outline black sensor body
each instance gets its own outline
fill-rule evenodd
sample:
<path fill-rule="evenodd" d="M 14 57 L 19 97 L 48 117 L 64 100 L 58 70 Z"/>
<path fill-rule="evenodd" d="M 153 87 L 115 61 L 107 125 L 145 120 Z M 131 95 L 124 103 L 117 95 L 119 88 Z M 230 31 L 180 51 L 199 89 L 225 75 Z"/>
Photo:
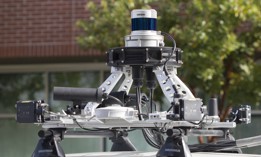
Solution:
<path fill-rule="evenodd" d="M 91 101 L 100 103 L 102 100 L 103 94 L 102 90 L 98 88 L 99 89 L 93 88 L 81 88 L 63 87 L 54 87 L 53 95 L 53 99 L 56 100 L 60 100 L 76 102 L 87 102 Z"/>
<path fill-rule="evenodd" d="M 33 123 L 38 122 L 37 105 L 38 102 L 34 100 L 32 101 L 19 101 L 16 103 L 17 113 L 16 118 L 17 122 L 22 123 Z"/>
<path fill-rule="evenodd" d="M 176 67 L 180 67 L 182 64 L 181 56 L 182 50 L 178 48 L 176 48 L 175 52 L 171 57 L 170 54 L 172 53 L 173 49 L 172 47 L 116 47 L 118 48 L 113 48 L 108 50 L 107 53 L 107 64 L 110 66 L 120 66 L 131 65 L 131 66 L 135 65 L 152 66 L 159 65 L 163 65 L 168 58 L 170 57 L 169 64 L 175 65 Z"/>
<path fill-rule="evenodd" d="M 201 106 L 202 108 L 202 103 L 200 99 L 191 100 L 189 99 L 179 99 L 179 103 L 173 104 L 173 114 L 167 114 L 167 119 L 174 120 L 194 121 L 200 121 L 202 118 L 202 111 Z"/>

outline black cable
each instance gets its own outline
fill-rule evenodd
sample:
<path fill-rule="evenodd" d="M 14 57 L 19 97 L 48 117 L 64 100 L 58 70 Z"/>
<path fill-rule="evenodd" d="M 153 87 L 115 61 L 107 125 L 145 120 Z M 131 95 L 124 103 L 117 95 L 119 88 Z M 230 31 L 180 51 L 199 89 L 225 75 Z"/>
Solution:
<path fill-rule="evenodd" d="M 159 144 L 158 145 L 162 146 L 163 145 L 165 141 L 164 138 L 161 133 L 160 130 L 156 129 L 151 129 L 151 131 L 154 136 L 155 141 Z"/>
<path fill-rule="evenodd" d="M 161 146 L 162 145 L 164 144 L 164 139 L 160 132 L 158 130 L 152 129 L 143 129 L 144 135 L 144 137 L 148 139 L 148 143 L 149 141 L 151 146 L 152 145 L 154 147 L 159 149 Z"/>
<path fill-rule="evenodd" d="M 142 120 L 141 113 L 141 102 L 140 91 L 140 87 L 136 87 L 136 98 L 137 104 L 138 116 L 139 120 Z"/>
<path fill-rule="evenodd" d="M 155 110 L 156 112 L 157 110 L 157 108 L 155 107 L 157 107 L 155 102 L 153 102 L 153 103 Z"/>
<path fill-rule="evenodd" d="M 164 81 L 168 81 L 170 78 L 169 73 L 166 67 L 167 63 L 171 58 L 175 52 L 176 50 L 176 42 L 174 38 L 169 34 L 165 32 L 161 32 L 161 34 L 167 37 L 168 37 L 169 40 L 172 41 L 173 45 L 173 47 L 172 51 L 169 55 L 164 64 L 163 70 L 165 73 L 167 77 L 168 78 Z M 175 94 L 178 94 L 178 91 L 175 85 L 173 85 L 172 88 L 173 88 L 175 92 L 174 94 L 174 98 L 172 99 L 175 99 Z M 169 112 L 171 110 L 174 105 L 172 104 L 168 110 L 166 111 Z M 177 57 L 177 53 L 176 56 L 176 60 L 178 63 Z"/>
<path fill-rule="evenodd" d="M 164 137 L 160 136 L 158 135 L 160 134 L 153 132 L 155 131 L 151 130 L 147 129 L 147 131 L 152 142 L 153 140 L 155 144 L 159 147 L 161 147 L 161 146 L 164 142 L 164 138 L 162 142 L 162 138 Z"/>
<path fill-rule="evenodd" d="M 173 105 L 171 105 L 167 111 L 167 114 L 173 107 Z"/>
<path fill-rule="evenodd" d="M 142 114 L 137 114 L 139 115 L 147 117 L 146 118 L 150 117 L 146 114 L 140 113 Z"/>
<path fill-rule="evenodd" d="M 206 114 L 205 113 L 201 120 L 197 123 L 190 121 L 189 122 L 195 125 L 199 125 L 203 122 L 204 118 L 208 115 Z"/>
<path fill-rule="evenodd" d="M 147 129 L 142 129 L 142 131 L 145 141 L 151 146 L 158 149 L 160 148 L 162 143 L 163 143 L 162 140 L 163 137 L 162 136 L 159 140 L 159 138 L 156 138 L 156 133 L 152 133 Z M 141 99 L 141 96 L 140 87 L 136 87 L 136 95 L 137 107 L 139 120 L 142 120 L 142 115 L 144 116 L 148 116 L 148 115 L 141 113 L 141 102 L 145 103 L 146 105 L 148 100 L 146 96 L 147 95 L 143 95 Z M 160 140 L 162 141 L 159 141 Z"/>
<path fill-rule="evenodd" d="M 160 145 L 159 145 L 152 140 L 152 137 L 148 137 L 150 136 L 146 129 L 142 129 L 142 132 L 147 143 L 153 147 L 159 149 L 160 147 Z"/>
<path fill-rule="evenodd" d="M 173 48 L 171 53 L 169 55 L 164 64 L 164 69 L 163 69 L 168 77 L 168 75 L 169 75 L 167 70 L 166 67 L 167 62 L 169 61 L 175 52 L 176 50 L 176 42 L 174 38 L 169 34 L 165 32 L 161 32 L 162 35 L 167 36 L 169 40 L 171 40 L 173 44 Z"/>
<path fill-rule="evenodd" d="M 238 111 L 237 109 L 235 114 L 235 112 L 230 113 L 233 114 L 234 117 L 232 121 L 229 122 L 235 122 L 235 121 L 237 118 Z"/>
<path fill-rule="evenodd" d="M 148 102 L 149 100 L 146 94 L 144 93 L 142 93 L 141 96 L 142 101 Z"/>
<path fill-rule="evenodd" d="M 152 141 L 148 135 L 145 130 L 141 130 L 143 131 L 143 136 L 144 134 L 145 139 L 147 142 L 147 143 L 156 148 L 157 148 L 157 144 Z"/>
<path fill-rule="evenodd" d="M 88 131 L 95 131 L 104 130 L 108 130 L 106 129 L 89 129 L 84 127 L 80 125 L 78 121 L 75 119 L 77 118 L 73 118 L 73 121 L 82 129 Z"/>
<path fill-rule="evenodd" d="M 161 148 L 159 147 L 153 143 L 148 139 L 148 136 L 147 138 L 145 134 L 144 133 L 145 140 L 149 145 L 157 149 Z"/>
<path fill-rule="evenodd" d="M 131 132 L 137 130 L 135 129 L 128 129 L 130 130 L 126 130 L 126 132 Z"/>
<path fill-rule="evenodd" d="M 149 99 L 148 99 L 146 94 L 142 93 L 141 99 L 141 103 L 144 107 L 145 106 L 147 116 L 148 118 L 148 114 L 150 111 L 149 112 L 150 108 L 149 110 L 149 104 L 148 106 Z"/>
<path fill-rule="evenodd" d="M 73 118 L 74 122 L 82 129 L 88 131 L 99 131 L 104 130 L 108 130 L 110 129 L 106 129 L 104 128 L 105 129 L 101 128 L 89 129 L 84 127 L 80 125 L 78 121 L 77 122 L 76 118 Z M 130 129 L 125 131 L 130 132 L 137 130 L 135 129 Z"/>
<path fill-rule="evenodd" d="M 116 97 L 109 95 L 107 95 L 107 97 L 114 100 L 123 106 L 125 106 L 123 102 Z"/>
<path fill-rule="evenodd" d="M 164 123 L 163 127 L 159 128 L 157 125 L 157 123 L 154 123 L 154 124 L 156 128 L 157 129 L 159 129 L 154 131 L 157 131 L 159 133 L 166 133 L 166 127 L 167 123 Z M 164 130 L 165 128 L 165 132 Z"/>
<path fill-rule="evenodd" d="M 150 96 L 149 94 L 150 98 L 149 102 L 150 104 L 150 113 L 154 112 L 153 111 L 153 91 L 154 91 L 152 87 L 150 90 Z M 154 110 L 156 111 L 156 104 Z"/>

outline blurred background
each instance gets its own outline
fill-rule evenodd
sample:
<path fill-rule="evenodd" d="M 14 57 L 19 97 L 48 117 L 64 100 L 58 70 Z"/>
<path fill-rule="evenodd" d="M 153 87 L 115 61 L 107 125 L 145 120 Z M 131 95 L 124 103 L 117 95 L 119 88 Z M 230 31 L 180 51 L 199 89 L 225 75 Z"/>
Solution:
<path fill-rule="evenodd" d="M 42 127 L 31 124 L 18 124 L 15 120 L 15 110 L 14 106 L 17 100 L 43 100 L 51 105 L 52 112 L 66 107 L 67 102 L 52 101 L 52 91 L 54 86 L 79 87 L 98 87 L 110 73 L 110 69 L 105 64 L 105 51 L 111 47 L 124 46 L 123 37 L 130 33 L 130 11 L 136 8 L 155 8 L 158 13 L 158 29 L 169 33 L 175 38 L 178 47 L 183 48 L 183 67 L 179 69 L 178 74 L 181 78 L 190 88 L 196 96 L 202 98 L 206 104 L 210 97 L 217 97 L 219 101 L 219 112 L 221 119 L 225 119 L 231 107 L 242 104 L 252 105 L 252 123 L 248 125 L 241 125 L 232 131 L 235 138 L 242 138 L 261 134 L 261 105 L 261 15 L 260 11 L 261 5 L 260 0 L 236 0 L 219 1 L 183 0 L 95 0 L 91 1 L 87 0 L 23 0 L 19 1 L 11 0 L 0 0 L 0 151 L 2 157 L 30 157 L 38 141 L 37 132 Z M 66 139 L 61 143 L 66 153 L 102 151 L 109 151 L 111 143 L 108 139 L 96 138 L 88 139 Z M 131 133 L 130 138 L 138 149 L 142 151 L 154 150 L 146 144 L 140 132 Z M 261 154 L 261 146 L 242 150 L 246 153 L 256 153 Z M 159 89 L 156 100 L 164 107 L 164 101 Z M 198 139 L 191 139 L 190 143 L 196 143 Z M 166 45 L 170 46 L 170 44 L 166 39 Z"/>

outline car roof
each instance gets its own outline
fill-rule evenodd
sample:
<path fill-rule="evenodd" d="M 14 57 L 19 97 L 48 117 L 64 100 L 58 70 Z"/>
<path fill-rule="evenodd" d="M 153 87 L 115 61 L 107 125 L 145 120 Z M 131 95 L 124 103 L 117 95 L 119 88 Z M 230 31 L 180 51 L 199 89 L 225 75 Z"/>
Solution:
<path fill-rule="evenodd" d="M 124 152 L 101 152 L 83 153 L 71 154 L 67 154 L 66 157 L 101 157 L 99 156 L 108 157 L 145 157 L 155 157 L 157 152 L 145 152 L 131 151 L 128 151 Z M 240 154 L 226 153 L 222 153 L 204 152 L 199 152 L 195 153 L 191 153 L 192 155 L 192 157 L 229 157 L 261 157 L 261 155 L 247 154 Z"/>

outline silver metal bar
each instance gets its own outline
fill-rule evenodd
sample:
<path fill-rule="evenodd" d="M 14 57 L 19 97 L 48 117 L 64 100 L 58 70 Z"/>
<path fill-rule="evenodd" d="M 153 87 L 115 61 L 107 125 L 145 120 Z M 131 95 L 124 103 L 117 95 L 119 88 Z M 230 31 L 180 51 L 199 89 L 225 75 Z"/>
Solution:
<path fill-rule="evenodd" d="M 199 130 L 193 129 L 191 130 L 190 130 L 187 132 L 188 136 L 217 136 L 221 137 L 219 136 L 224 136 L 224 131 L 220 130 Z"/>
<path fill-rule="evenodd" d="M 173 74 L 172 76 L 173 80 L 177 85 L 177 86 L 181 88 L 177 90 L 180 90 L 181 92 L 181 93 L 185 95 L 184 98 L 194 99 L 195 97 L 194 96 L 188 87 L 181 81 L 177 75 Z"/>
<path fill-rule="evenodd" d="M 224 131 L 220 130 L 202 130 L 194 129 L 186 130 L 186 132 L 183 131 L 185 130 L 180 129 L 182 130 L 177 129 L 173 129 L 173 133 L 176 134 L 180 134 L 181 132 L 187 136 L 217 136 L 221 137 L 224 136 Z"/>
<path fill-rule="evenodd" d="M 175 92 L 173 86 L 177 88 L 178 93 L 184 95 L 184 98 L 191 99 L 195 99 L 194 95 L 192 93 L 188 87 L 182 82 L 174 72 L 170 73 L 170 74 L 168 77 L 165 73 L 163 69 L 163 68 L 158 66 L 154 71 L 155 74 L 159 84 L 165 96 L 171 104 L 172 101 L 173 103 L 174 98 L 174 94 Z"/>
<path fill-rule="evenodd" d="M 98 137 L 112 137 L 114 136 L 113 132 L 105 130 L 103 131 L 66 131 L 64 135 L 66 139 L 67 138 L 83 138 Z"/>
<path fill-rule="evenodd" d="M 122 82 L 120 86 L 117 91 L 124 91 L 128 94 L 131 88 L 133 82 L 132 75 L 132 68 L 128 66 L 124 67 L 123 68 L 124 80 Z"/>
<path fill-rule="evenodd" d="M 198 129 L 203 128 L 207 130 L 207 128 L 235 128 L 237 123 L 233 122 L 218 122 L 214 121 L 209 123 L 196 124 L 186 121 L 174 121 L 166 119 L 164 120 L 159 119 L 151 120 L 140 121 L 136 118 L 122 118 L 118 117 L 112 118 L 107 118 L 99 119 L 96 117 L 87 117 L 77 116 L 77 115 L 72 118 L 72 117 L 64 115 L 62 116 L 58 116 L 57 114 L 57 120 L 47 121 L 45 123 L 41 123 L 44 128 L 54 128 L 60 127 L 77 128 L 81 128 L 75 122 L 73 119 L 74 117 L 82 127 L 91 128 L 115 128 L 113 127 L 120 128 L 122 127 L 127 128 L 160 128 L 165 127 L 163 128 L 170 129 L 179 127 L 183 127 L 192 128 L 190 129 L 196 128 Z"/>
<path fill-rule="evenodd" d="M 236 140 L 236 145 L 234 146 L 227 147 L 220 150 L 229 150 L 235 148 L 248 148 L 252 147 L 259 146 L 261 145 L 261 135 L 257 136 L 255 136 L 247 138 L 240 139 Z"/>
<path fill-rule="evenodd" d="M 213 122 L 209 124 L 205 123 L 204 128 L 214 128 L 212 129 L 217 128 L 235 128 L 236 127 L 236 123 L 234 122 Z"/>
<path fill-rule="evenodd" d="M 123 74 L 123 72 L 119 69 L 112 67 L 112 72 L 110 76 L 105 80 L 106 81 L 102 83 L 99 88 L 101 88 L 103 92 L 109 94 L 113 89 L 116 85 L 122 76 Z"/>
<path fill-rule="evenodd" d="M 261 145 L 261 135 L 257 136 L 246 138 L 236 140 L 236 143 L 237 147 L 242 147 L 240 148 L 244 147 L 242 148 L 251 147 L 252 147 Z"/>
<path fill-rule="evenodd" d="M 168 76 L 166 76 L 163 70 L 161 69 L 163 68 L 157 67 L 156 71 L 155 69 L 154 72 L 155 74 L 159 84 L 165 96 L 170 103 L 172 103 L 174 99 L 172 98 L 174 98 L 174 94 L 175 92 L 172 86 L 175 85 L 176 87 L 176 84 L 169 79 Z"/>

